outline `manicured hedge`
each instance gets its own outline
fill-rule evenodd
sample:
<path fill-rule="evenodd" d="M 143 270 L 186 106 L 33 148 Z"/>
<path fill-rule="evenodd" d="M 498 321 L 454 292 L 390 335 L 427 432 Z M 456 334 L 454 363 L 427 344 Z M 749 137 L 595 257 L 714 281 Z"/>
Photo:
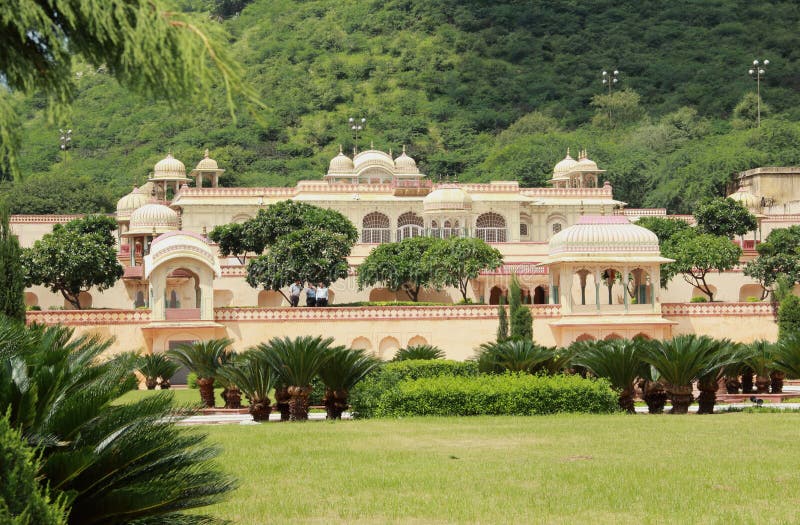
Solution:
<path fill-rule="evenodd" d="M 438 360 L 411 360 L 386 363 L 358 384 L 350 394 L 351 413 L 354 417 L 363 418 L 374 417 L 374 411 L 383 395 L 394 388 L 402 381 L 446 376 L 453 377 L 466 377 L 477 376 L 478 372 L 477 363 L 473 361 L 464 361 Z"/>
<path fill-rule="evenodd" d="M 485 415 L 532 415 L 571 412 L 596 413 L 609 413 L 618 410 L 617 395 L 606 380 L 584 379 L 576 375 L 536 376 L 525 374 L 506 374 L 502 375 L 484 375 L 473 377 L 438 377 L 402 381 L 381 396 L 374 410 L 375 417 L 394 417 L 424 415 L 449 416 Z"/>

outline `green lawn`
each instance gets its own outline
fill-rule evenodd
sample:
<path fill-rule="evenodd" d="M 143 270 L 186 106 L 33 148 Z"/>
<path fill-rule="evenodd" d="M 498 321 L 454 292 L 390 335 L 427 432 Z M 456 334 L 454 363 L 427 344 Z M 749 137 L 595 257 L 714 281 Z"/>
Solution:
<path fill-rule="evenodd" d="M 799 497 L 796 487 L 800 485 L 800 414 L 735 414 L 704 416 L 637 415 L 447 418 L 263 424 L 251 426 L 226 425 L 202 428 L 224 450 L 219 462 L 225 470 L 239 477 L 241 486 L 227 501 L 211 508 L 212 513 L 240 524 L 295 523 L 333 524 L 430 523 L 469 523 L 660 524 L 669 523 L 738 524 L 797 523 Z"/>
<path fill-rule="evenodd" d="M 201 400 L 199 390 L 195 389 L 170 389 L 166 391 L 158 390 L 134 390 L 126 393 L 115 402 L 121 404 L 131 403 L 145 398 L 149 396 L 171 393 L 173 395 L 175 404 L 181 405 L 194 404 L 200 404 Z M 223 390 L 220 388 L 215 389 L 215 400 L 219 406 L 223 404 L 220 394 Z M 242 403 L 247 404 L 244 398 Z"/>

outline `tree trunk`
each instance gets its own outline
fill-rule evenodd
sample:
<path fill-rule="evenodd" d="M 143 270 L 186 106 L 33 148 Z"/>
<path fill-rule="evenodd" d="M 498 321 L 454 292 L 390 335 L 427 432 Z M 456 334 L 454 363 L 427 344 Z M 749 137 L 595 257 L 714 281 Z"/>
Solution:
<path fill-rule="evenodd" d="M 157 384 L 157 378 L 153 377 L 146 377 L 145 380 L 145 384 L 147 389 L 149 390 L 153 390 L 156 388 Z"/>
<path fill-rule="evenodd" d="M 698 414 L 713 414 L 716 401 L 716 393 L 719 387 L 717 380 L 710 380 L 708 381 L 703 381 L 698 383 L 698 387 L 700 391 L 700 395 L 698 397 Z"/>
<path fill-rule="evenodd" d="M 268 421 L 272 409 L 268 398 L 257 402 L 251 402 L 249 409 L 249 412 L 253 418 L 254 421 Z"/>
<path fill-rule="evenodd" d="M 692 385 L 669 385 L 668 390 L 670 400 L 672 404 L 671 414 L 687 414 L 689 406 L 693 402 Z"/>
<path fill-rule="evenodd" d="M 643 398 L 648 407 L 648 412 L 651 414 L 660 414 L 662 413 L 668 397 L 663 385 L 657 381 L 646 381 L 643 390 Z"/>
<path fill-rule="evenodd" d="M 160 388 L 163 390 L 169 389 L 171 388 L 171 384 L 169 379 L 162 379 L 160 383 Z"/>
<path fill-rule="evenodd" d="M 326 389 L 326 390 L 323 400 L 323 404 L 325 405 L 327 414 L 326 418 L 330 420 L 340 420 L 343 412 L 347 409 L 349 393 L 347 390 L 335 390 Z"/>
<path fill-rule="evenodd" d="M 745 368 L 742 372 L 741 378 L 742 377 L 741 381 L 742 393 L 752 393 L 753 387 L 753 371 L 749 368 Z"/>
<path fill-rule="evenodd" d="M 230 409 L 241 409 L 241 391 L 237 388 L 239 387 L 231 386 L 226 389 L 225 396 L 225 408 Z"/>
<path fill-rule="evenodd" d="M 784 372 L 775 370 L 770 373 L 771 385 L 771 393 L 782 393 L 785 376 Z"/>
<path fill-rule="evenodd" d="M 205 407 L 210 408 L 214 408 L 215 404 L 214 395 L 214 378 L 199 378 L 198 376 L 197 383 L 200 394 L 201 400 Z"/>
<path fill-rule="evenodd" d="M 625 411 L 630 414 L 635 414 L 635 407 L 633 395 L 633 389 L 632 385 L 627 388 L 621 391 L 619 395 L 618 403 L 621 409 Z"/>
<path fill-rule="evenodd" d="M 275 393 L 276 402 L 276 406 L 279 411 L 281 415 L 281 421 L 287 421 L 290 419 L 289 400 L 291 397 L 288 392 L 288 388 L 284 386 L 285 387 L 276 388 Z"/>
<path fill-rule="evenodd" d="M 755 383 L 756 385 L 756 393 L 761 394 L 765 394 L 769 393 L 770 383 L 771 385 L 771 380 L 769 375 L 757 375 Z"/>
<path fill-rule="evenodd" d="M 288 386 L 288 392 L 291 397 L 289 401 L 289 407 L 290 421 L 306 421 L 308 418 L 308 398 L 312 391 L 311 386 L 293 386 Z"/>
<path fill-rule="evenodd" d="M 79 295 L 73 295 L 61 289 L 62 296 L 77 310 L 82 310 L 79 300 Z"/>

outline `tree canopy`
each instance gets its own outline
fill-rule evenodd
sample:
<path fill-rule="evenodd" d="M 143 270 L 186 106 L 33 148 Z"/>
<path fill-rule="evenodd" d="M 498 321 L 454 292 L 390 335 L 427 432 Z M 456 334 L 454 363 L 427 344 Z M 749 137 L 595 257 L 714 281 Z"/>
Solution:
<path fill-rule="evenodd" d="M 112 287 L 123 274 L 123 268 L 118 262 L 113 233 L 116 229 L 116 223 L 112 217 L 95 215 L 73 220 L 65 225 L 56 224 L 51 233 L 45 235 L 30 248 L 23 251 L 22 264 L 25 270 L 26 286 L 41 285 L 48 287 L 51 291 L 60 293 L 75 309 L 81 309 L 80 294 L 94 287 L 101 291 Z"/>
<path fill-rule="evenodd" d="M 21 322 L 25 321 L 24 288 L 25 290 L 24 271 L 20 260 L 22 251 L 17 237 L 11 232 L 8 209 L 5 203 L 0 202 L 0 316 L 6 316 Z"/>
<path fill-rule="evenodd" d="M 381 244 L 375 247 L 358 267 L 358 279 L 359 289 L 380 284 L 392 291 L 403 291 L 413 301 L 417 301 L 421 289 L 431 286 L 433 277 L 429 262 L 425 257 L 428 252 L 445 241 L 430 237 L 410 237 L 398 242 Z"/>
<path fill-rule="evenodd" d="M 732 238 L 738 235 L 740 236 L 753 231 L 757 228 L 757 222 L 754 215 L 740 203 L 730 198 L 706 198 L 699 202 L 694 212 L 698 230 L 705 233 Z"/>
<path fill-rule="evenodd" d="M 658 238 L 659 244 L 663 244 L 676 234 L 692 227 L 686 221 L 668 218 L 652 216 L 650 217 L 643 217 L 637 220 L 635 224 L 648 229 L 654 232 Z"/>
<path fill-rule="evenodd" d="M 800 283 L 800 226 L 795 225 L 788 228 L 780 228 L 771 231 L 763 242 L 755 246 L 759 255 L 745 266 L 744 274 L 758 280 L 764 289 L 764 295 L 775 287 L 779 276 L 784 275 L 789 280 L 791 284 Z"/>
<path fill-rule="evenodd" d="M 425 254 L 425 264 L 429 266 L 432 274 L 432 281 L 437 287 L 452 286 L 458 289 L 462 295 L 462 300 L 466 302 L 469 282 L 478 276 L 481 271 L 495 269 L 502 265 L 502 255 L 497 249 L 490 246 L 482 240 L 477 238 L 451 237 L 436 245 Z"/>
<path fill-rule="evenodd" d="M 708 297 L 709 301 L 713 301 L 714 293 L 706 281 L 707 274 L 712 271 L 727 271 L 737 265 L 742 254 L 742 249 L 726 237 L 699 232 L 692 228 L 678 233 L 671 237 L 662 247 L 661 254 L 676 261 L 662 265 L 661 275 L 662 287 L 676 275 L 681 275 L 686 282 L 696 287 Z"/>

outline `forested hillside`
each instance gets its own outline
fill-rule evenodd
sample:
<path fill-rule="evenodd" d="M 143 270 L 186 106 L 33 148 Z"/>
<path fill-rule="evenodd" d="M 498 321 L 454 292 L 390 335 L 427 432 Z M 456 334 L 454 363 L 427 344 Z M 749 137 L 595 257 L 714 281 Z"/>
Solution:
<path fill-rule="evenodd" d="M 291 185 L 299 179 L 320 179 L 340 143 L 350 152 L 354 142 L 345 120 L 350 116 L 368 119 L 358 145 L 398 151 L 403 143 L 430 177 L 456 177 L 461 181 L 516 179 L 526 185 L 543 185 L 567 148 L 585 147 L 616 188 L 616 196 L 634 206 L 665 206 L 676 212 L 688 212 L 699 197 L 722 193 L 733 172 L 761 165 L 800 165 L 800 8 L 795 1 L 753 2 L 744 0 L 620 1 L 311 0 L 198 1 L 176 0 L 176 9 L 190 10 L 227 28 L 234 52 L 268 109 L 254 115 L 242 106 L 234 124 L 219 88 L 210 107 L 174 99 L 172 104 L 153 103 L 123 91 L 101 68 L 85 65 L 76 70 L 80 91 L 68 121 L 50 124 L 42 111 L 42 100 L 23 101 L 27 121 L 21 163 L 24 180 L 2 184 L 14 211 L 32 213 L 111 210 L 117 198 L 145 180 L 154 163 L 170 150 L 191 169 L 208 146 L 225 171 L 226 185 Z M 754 129 L 755 83 L 746 72 L 754 57 L 771 60 L 762 87 L 762 126 Z M 602 69 L 620 69 L 620 88 L 609 96 L 599 80 Z M 72 128 L 73 147 L 65 162 L 59 148 L 59 126 Z"/>

